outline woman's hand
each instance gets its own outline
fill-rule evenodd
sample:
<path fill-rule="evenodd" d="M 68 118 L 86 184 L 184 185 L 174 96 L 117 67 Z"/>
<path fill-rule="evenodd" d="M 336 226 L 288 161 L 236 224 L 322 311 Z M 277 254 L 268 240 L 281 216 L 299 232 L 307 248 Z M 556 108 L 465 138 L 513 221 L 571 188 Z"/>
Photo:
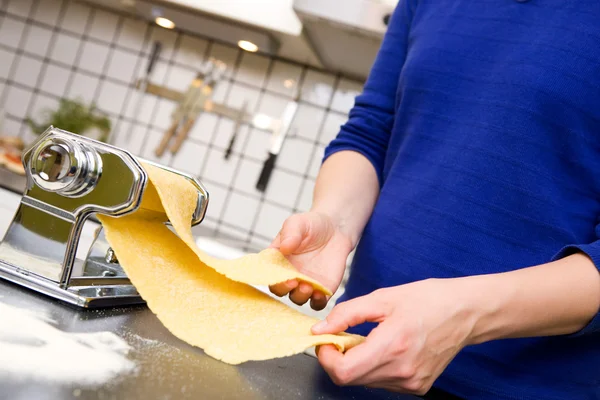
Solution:
<path fill-rule="evenodd" d="M 353 246 L 350 237 L 341 231 L 330 217 L 323 213 L 312 212 L 294 215 L 285 221 L 281 230 L 271 245 L 281 251 L 300 272 L 317 280 L 332 292 L 336 291 L 343 277 L 348 256 Z M 311 307 L 316 310 L 321 310 L 326 306 L 328 299 L 324 294 L 318 291 L 314 291 L 310 284 L 293 280 L 269 287 L 271 292 L 281 297 L 289 294 L 290 299 L 296 304 L 301 305 L 311 299 Z"/>
<path fill-rule="evenodd" d="M 425 394 L 457 353 L 468 343 L 476 318 L 464 294 L 470 291 L 460 279 L 435 280 L 431 279 L 395 287 L 380 289 L 368 295 L 338 304 L 326 319 L 313 327 L 313 334 L 338 333 L 367 321 L 379 323 L 363 343 L 342 354 L 333 345 L 322 345 L 318 350 L 319 362 L 337 385 L 361 385 L 420 395 Z"/>

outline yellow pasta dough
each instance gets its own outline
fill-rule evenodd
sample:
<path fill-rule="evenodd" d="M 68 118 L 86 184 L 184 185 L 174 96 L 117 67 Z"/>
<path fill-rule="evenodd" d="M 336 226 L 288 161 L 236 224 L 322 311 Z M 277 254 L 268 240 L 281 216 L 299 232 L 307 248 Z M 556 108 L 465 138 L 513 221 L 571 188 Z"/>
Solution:
<path fill-rule="evenodd" d="M 344 333 L 336 335 L 313 335 L 309 328 L 319 320 L 307 316 L 268 296 L 250 285 L 269 285 L 292 279 L 301 279 L 326 292 L 320 284 L 296 271 L 286 258 L 274 249 L 228 261 L 215 259 L 198 250 L 191 233 L 190 223 L 197 195 L 192 185 L 183 178 L 145 164 L 152 183 L 177 234 L 173 232 L 160 221 L 144 210 L 119 218 L 98 216 L 105 228 L 107 240 L 115 251 L 120 263 L 148 306 L 174 335 L 192 345 L 200 347 L 209 355 L 230 364 L 237 364 L 250 360 L 262 360 L 293 355 L 315 345 L 334 344 L 341 352 L 362 342 L 363 337 Z M 154 200 L 152 209 L 156 210 L 157 206 Z"/>
<path fill-rule="evenodd" d="M 152 183 L 156 189 L 170 222 L 180 238 L 195 252 L 201 261 L 227 277 L 236 281 L 256 285 L 270 285 L 293 279 L 298 279 L 310 283 L 317 289 L 328 295 L 332 295 L 329 290 L 313 279 L 298 272 L 288 260 L 277 249 L 267 249 L 257 254 L 249 254 L 234 260 L 223 260 L 212 257 L 201 251 L 197 246 L 192 235 L 190 222 L 196 206 L 197 193 L 195 188 L 182 177 L 151 165 L 144 165 Z"/>

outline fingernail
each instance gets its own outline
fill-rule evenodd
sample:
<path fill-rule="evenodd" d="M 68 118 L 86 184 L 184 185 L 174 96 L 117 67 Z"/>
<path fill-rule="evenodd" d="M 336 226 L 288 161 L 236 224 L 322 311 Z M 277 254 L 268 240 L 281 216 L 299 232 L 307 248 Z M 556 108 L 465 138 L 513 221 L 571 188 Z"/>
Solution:
<path fill-rule="evenodd" d="M 296 280 L 290 280 L 285 282 L 286 287 L 291 290 L 292 289 L 296 288 L 298 284 Z"/>
<path fill-rule="evenodd" d="M 299 288 L 299 291 L 304 294 L 308 294 L 311 293 L 313 287 L 308 284 L 301 284 Z"/>
<path fill-rule="evenodd" d="M 323 320 L 319 322 L 312 326 L 312 330 L 313 332 L 317 332 L 325 330 L 327 324 L 326 320 Z"/>

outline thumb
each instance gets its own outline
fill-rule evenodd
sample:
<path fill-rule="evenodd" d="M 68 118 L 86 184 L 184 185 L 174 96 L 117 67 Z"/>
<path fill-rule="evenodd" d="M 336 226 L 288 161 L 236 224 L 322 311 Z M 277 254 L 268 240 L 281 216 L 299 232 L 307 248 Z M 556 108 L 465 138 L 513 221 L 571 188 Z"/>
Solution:
<path fill-rule="evenodd" d="M 325 320 L 320 321 L 312 327 L 312 334 L 334 334 L 346 331 L 350 327 L 356 326 L 365 322 L 380 322 L 384 319 L 386 314 L 378 299 L 371 294 L 346 301 L 335 306 Z"/>
<path fill-rule="evenodd" d="M 278 236 L 279 238 L 279 250 L 285 255 L 290 255 L 298 251 L 301 246 L 303 239 L 307 236 L 309 229 L 309 224 L 306 218 L 302 215 L 293 215 L 286 220 Z"/>

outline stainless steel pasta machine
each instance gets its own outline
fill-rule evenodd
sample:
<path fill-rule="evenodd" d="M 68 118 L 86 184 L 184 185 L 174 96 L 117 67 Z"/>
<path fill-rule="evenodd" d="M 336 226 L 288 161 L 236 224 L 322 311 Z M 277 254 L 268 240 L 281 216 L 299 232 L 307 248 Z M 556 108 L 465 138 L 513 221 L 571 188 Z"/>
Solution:
<path fill-rule="evenodd" d="M 43 294 L 73 305 L 86 308 L 105 307 L 144 303 L 119 264 L 117 258 L 105 239 L 101 225 L 95 231 L 88 249 L 81 249 L 83 226 L 97 214 L 119 217 L 133 212 L 140 208 L 148 186 L 148 175 L 137 158 L 125 150 L 50 126 L 23 154 L 22 160 L 27 176 L 27 186 L 12 221 L 0 245 L 0 277 Z M 140 160 L 185 177 L 197 188 L 198 196 L 192 224 L 197 225 L 203 220 L 209 200 L 208 192 L 200 182 L 191 176 L 145 160 Z"/>

